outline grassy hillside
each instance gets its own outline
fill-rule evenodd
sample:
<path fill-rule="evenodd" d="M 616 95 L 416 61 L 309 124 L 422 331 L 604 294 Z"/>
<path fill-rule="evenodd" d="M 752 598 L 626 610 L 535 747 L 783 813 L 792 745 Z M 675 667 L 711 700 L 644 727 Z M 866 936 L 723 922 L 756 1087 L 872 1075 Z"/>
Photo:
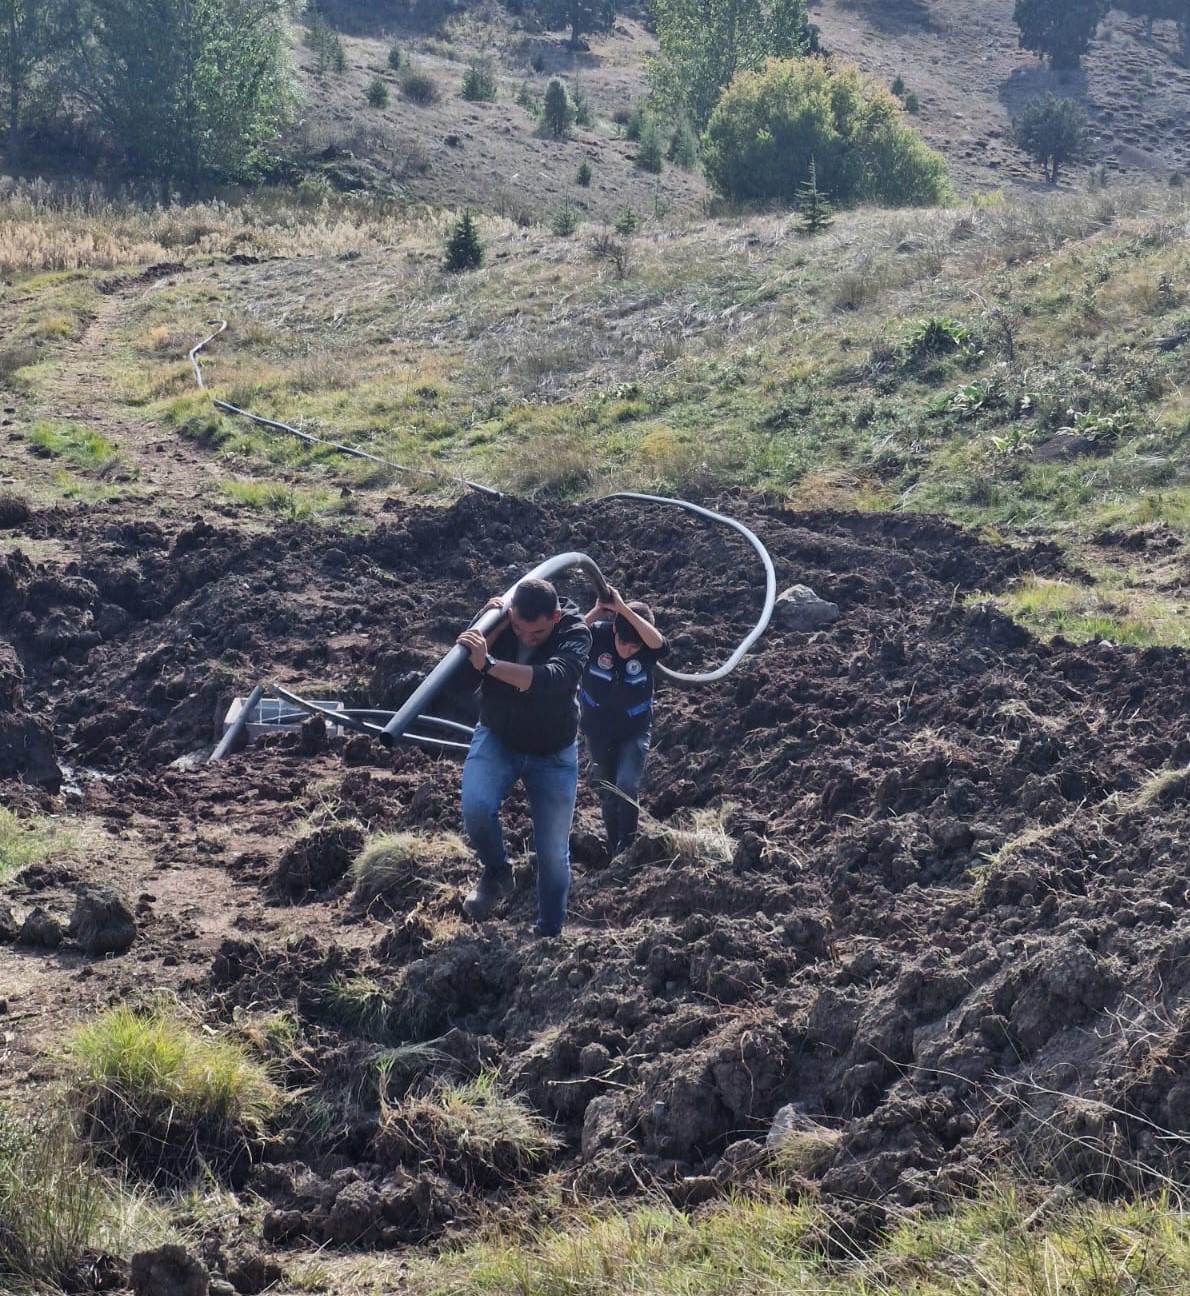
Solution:
<path fill-rule="evenodd" d="M 1009 534 L 1056 534 L 1099 579 L 1100 591 L 1032 590 L 1029 609 L 1065 624 L 1087 612 L 1089 634 L 1181 641 L 1178 594 L 1170 583 L 1187 517 L 1186 209 L 1179 191 L 1156 189 L 986 203 L 924 214 L 848 213 L 814 238 L 798 232 L 796 217 L 773 215 L 714 221 L 645 217 L 634 234 L 584 227 L 568 238 L 492 216 L 479 220 L 489 262 L 479 271 L 450 275 L 440 265 L 451 212 L 412 216 L 391 203 L 323 198 L 313 205 L 275 194 L 238 207 L 206 206 L 150 214 L 98 204 L 90 215 L 49 199 L 8 201 L 0 258 L 15 287 L 2 306 L 6 343 L 0 362 L 14 399 L 9 451 L 111 487 L 122 435 L 177 436 L 201 449 L 227 479 L 281 477 L 314 510 L 342 511 L 338 488 L 375 482 L 378 466 L 280 437 L 213 409 L 214 397 L 405 466 L 525 492 L 575 497 L 622 487 L 691 495 L 739 484 L 806 506 L 935 512 Z M 103 334 L 102 381 L 86 411 L 58 385 L 76 349 Z M 230 326 L 202 355 L 207 391 L 199 390 L 185 354 L 219 318 Z M 1094 547 L 1132 534 L 1126 570 Z M 128 288 L 129 274 L 168 260 L 176 266 Z M 103 438 L 83 447 L 72 424 Z M 406 486 L 425 490 L 433 479 L 403 475 Z M 212 499 L 227 499 L 227 485 L 211 481 Z"/>

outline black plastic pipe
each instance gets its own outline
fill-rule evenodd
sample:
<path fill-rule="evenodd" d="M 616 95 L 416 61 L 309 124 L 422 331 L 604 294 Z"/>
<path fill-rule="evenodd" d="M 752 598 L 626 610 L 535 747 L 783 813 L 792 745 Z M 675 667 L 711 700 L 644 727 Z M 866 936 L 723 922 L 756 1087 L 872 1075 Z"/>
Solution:
<path fill-rule="evenodd" d="M 383 743 L 390 746 L 402 738 L 434 696 L 469 657 L 468 649 L 457 642 L 422 682 L 378 735 Z M 608 597 L 608 584 L 592 559 L 583 553 L 569 552 L 545 560 L 520 579 L 550 579 L 571 568 L 579 568 L 594 587 L 599 598 Z M 502 621 L 506 613 L 495 607 L 483 612 L 471 627 L 486 635 Z M 519 580 L 500 597 L 507 608 Z"/>
<path fill-rule="evenodd" d="M 209 758 L 208 763 L 222 759 L 233 749 L 244 730 L 251 712 L 259 702 L 264 693 L 263 686 L 257 685 L 248 696 L 241 710 L 234 720 Z"/>

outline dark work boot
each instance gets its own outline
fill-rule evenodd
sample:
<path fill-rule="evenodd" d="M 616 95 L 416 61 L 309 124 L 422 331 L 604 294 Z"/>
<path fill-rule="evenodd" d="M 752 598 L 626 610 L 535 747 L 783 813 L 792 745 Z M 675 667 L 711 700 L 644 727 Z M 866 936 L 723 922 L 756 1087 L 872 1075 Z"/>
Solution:
<path fill-rule="evenodd" d="M 475 922 L 482 922 L 489 918 L 500 901 L 512 895 L 515 888 L 515 881 L 511 870 L 505 873 L 496 873 L 485 870 L 476 887 L 464 898 L 462 906 L 465 914 Z"/>

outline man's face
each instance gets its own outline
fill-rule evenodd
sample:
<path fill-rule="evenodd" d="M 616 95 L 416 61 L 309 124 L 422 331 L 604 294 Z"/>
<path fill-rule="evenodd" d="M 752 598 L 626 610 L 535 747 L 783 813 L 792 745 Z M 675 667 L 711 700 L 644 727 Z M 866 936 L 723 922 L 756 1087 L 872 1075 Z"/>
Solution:
<path fill-rule="evenodd" d="M 543 643 L 549 636 L 561 615 L 560 609 L 534 620 L 526 620 L 519 615 L 515 608 L 511 608 L 509 612 L 510 625 L 516 638 L 525 648 L 535 648 Z"/>

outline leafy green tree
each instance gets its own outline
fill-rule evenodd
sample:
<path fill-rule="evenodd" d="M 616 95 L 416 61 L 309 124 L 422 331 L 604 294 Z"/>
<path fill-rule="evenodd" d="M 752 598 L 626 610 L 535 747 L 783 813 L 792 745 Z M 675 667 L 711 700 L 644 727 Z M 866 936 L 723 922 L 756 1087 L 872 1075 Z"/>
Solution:
<path fill-rule="evenodd" d="M 619 0 L 536 0 L 534 7 L 546 30 L 570 29 L 569 45 L 573 48 L 582 48 L 584 35 L 608 32 L 614 24 Z"/>
<path fill-rule="evenodd" d="M 1013 18 L 1019 29 L 1019 46 L 1044 57 L 1054 69 L 1070 69 L 1078 67 L 1097 31 L 1099 24 L 1110 8 L 1111 0 L 1016 0 Z"/>
<path fill-rule="evenodd" d="M 684 113 L 697 133 L 705 127 L 720 96 L 739 71 L 758 71 L 767 58 L 785 59 L 814 51 L 817 47 L 817 31 L 807 20 L 806 0 L 653 0 L 652 9 L 661 53 L 650 68 L 650 82 L 655 98 L 677 117 Z"/>
<path fill-rule="evenodd" d="M 856 67 L 812 57 L 769 62 L 761 73 L 742 72 L 723 95 L 703 136 L 703 168 L 713 189 L 735 202 L 774 201 L 797 205 L 800 185 L 814 163 L 816 185 L 830 194 L 838 207 L 869 201 L 891 206 L 916 206 L 942 202 L 951 196 L 944 157 L 928 148 L 904 121 L 901 109 L 888 89 L 865 80 Z"/>
<path fill-rule="evenodd" d="M 485 250 L 480 238 L 477 225 L 469 209 L 467 209 L 452 228 L 447 243 L 445 261 L 445 267 L 448 271 L 457 272 L 482 266 L 485 259 Z"/>
<path fill-rule="evenodd" d="M 833 210 L 827 198 L 818 187 L 815 159 L 811 158 L 808 178 L 798 189 L 798 209 L 801 215 L 801 228 L 808 233 L 813 234 L 833 223 Z"/>
<path fill-rule="evenodd" d="M 58 10 L 51 0 L 0 0 L 0 79 L 6 107 L 7 153 L 11 164 L 19 160 L 26 107 L 36 77 L 45 67 L 45 61 L 54 48 L 60 31 L 55 20 Z"/>
<path fill-rule="evenodd" d="M 1034 160 L 1041 164 L 1045 180 L 1056 184 L 1062 166 L 1079 158 L 1085 151 L 1087 140 L 1087 118 L 1082 105 L 1075 100 L 1067 98 L 1058 99 L 1050 93 L 1044 98 L 1031 99 L 1011 125 L 1015 143 Z"/>
<path fill-rule="evenodd" d="M 136 169 L 160 179 L 165 198 L 176 184 L 193 193 L 203 179 L 249 177 L 257 148 L 273 139 L 289 118 L 296 98 L 288 52 L 288 24 L 292 0 L 83 0 L 86 38 L 80 42 L 79 95 Z"/>
<path fill-rule="evenodd" d="M 544 99 L 543 116 L 544 123 L 556 138 L 563 138 L 568 134 L 575 121 L 575 109 L 564 82 L 555 77 L 548 83 Z"/>

